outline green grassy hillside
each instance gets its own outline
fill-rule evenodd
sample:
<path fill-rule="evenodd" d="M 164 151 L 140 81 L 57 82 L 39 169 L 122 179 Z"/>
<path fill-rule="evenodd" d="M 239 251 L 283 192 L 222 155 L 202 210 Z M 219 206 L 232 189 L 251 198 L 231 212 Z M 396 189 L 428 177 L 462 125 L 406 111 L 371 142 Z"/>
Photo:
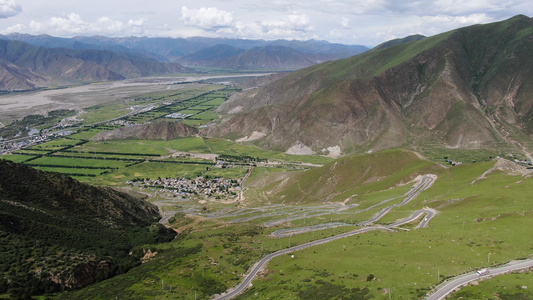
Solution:
<path fill-rule="evenodd" d="M 357 195 L 363 198 L 366 193 L 379 191 L 405 184 L 414 179 L 418 175 L 438 172 L 441 167 L 432 162 L 422 159 L 412 152 L 400 150 L 390 150 L 372 154 L 352 156 L 339 159 L 327 164 L 323 167 L 310 170 L 305 172 L 273 174 L 269 180 L 257 179 L 249 184 L 252 189 L 250 199 L 262 199 L 258 195 L 267 194 L 266 202 L 292 204 L 302 203 L 343 202 Z M 265 181 L 270 183 L 263 185 Z M 252 188 L 258 186 L 257 190 Z"/>
<path fill-rule="evenodd" d="M 496 165 L 493 161 L 445 168 L 426 168 L 423 172 L 432 172 L 438 176 L 433 186 L 407 205 L 394 209 L 378 223 L 385 225 L 408 216 L 411 211 L 424 207 L 434 208 L 439 214 L 431 221 L 429 227 L 415 230 L 411 224 L 403 227 L 407 230 L 372 232 L 339 240 L 293 253 L 294 257 L 287 255 L 274 259 L 265 271 L 239 299 L 247 299 L 256 295 L 272 299 L 336 299 L 344 297 L 351 299 L 387 299 L 391 296 L 400 299 L 421 299 L 435 286 L 447 278 L 481 268 L 531 256 L 530 227 L 533 223 L 533 214 L 531 210 L 532 178 L 514 173 L 504 168 L 484 174 Z M 514 287 L 518 284 L 528 286 L 532 279 L 532 274 L 522 274 L 519 278 L 499 279 L 494 283 L 487 281 L 484 287 L 507 297 L 494 299 L 517 299 L 512 296 L 531 295 L 525 289 Z M 489 294 L 480 289 L 469 288 L 457 295 L 456 299 L 484 299 Z M 391 164 L 390 169 L 402 174 L 403 166 Z M 301 234 L 301 240 L 311 239 L 311 233 Z M 407 163 L 407 167 L 417 168 L 416 162 Z M 383 182 L 383 186 L 391 186 L 392 182 Z M 329 233 L 334 235 L 334 230 L 330 228 Z"/>
<path fill-rule="evenodd" d="M 57 173 L 40 171 L 4 160 L 0 160 L 0 254 L 0 293 L 9 293 L 16 298 L 23 298 L 32 295 L 68 289 L 76 289 L 126 271 L 139 263 L 143 253 L 141 248 L 129 253 L 136 247 L 144 244 L 171 240 L 175 234 L 157 223 L 160 217 L 157 208 L 141 200 L 108 188 L 97 188 L 80 183 L 73 179 Z"/>

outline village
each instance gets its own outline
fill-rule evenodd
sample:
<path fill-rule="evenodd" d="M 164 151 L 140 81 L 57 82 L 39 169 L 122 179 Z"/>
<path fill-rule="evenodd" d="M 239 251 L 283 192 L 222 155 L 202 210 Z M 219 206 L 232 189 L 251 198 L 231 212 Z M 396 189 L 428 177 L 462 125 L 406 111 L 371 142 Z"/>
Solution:
<path fill-rule="evenodd" d="M 218 199 L 230 197 L 237 197 L 238 193 L 241 189 L 239 181 L 234 179 L 218 178 L 211 178 L 208 176 L 199 176 L 193 179 L 181 178 L 159 178 L 154 180 L 149 178 L 141 179 L 136 179 L 125 182 L 134 187 L 143 189 L 151 189 L 152 192 L 161 193 L 168 193 L 167 196 L 172 197 L 178 197 L 182 199 L 193 198 L 213 198 Z"/>
<path fill-rule="evenodd" d="M 33 146 L 50 141 L 57 138 L 66 136 L 71 135 L 74 131 L 66 130 L 62 131 L 49 132 L 37 135 L 33 135 L 24 138 L 20 138 L 20 140 L 4 141 L 0 140 L 0 155 L 10 154 L 15 151 Z"/>

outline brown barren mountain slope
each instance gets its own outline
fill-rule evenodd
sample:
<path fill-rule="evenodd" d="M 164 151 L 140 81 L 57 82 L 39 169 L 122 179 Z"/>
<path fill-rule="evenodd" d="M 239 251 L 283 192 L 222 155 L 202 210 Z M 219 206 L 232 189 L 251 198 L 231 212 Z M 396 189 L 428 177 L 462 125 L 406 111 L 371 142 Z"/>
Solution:
<path fill-rule="evenodd" d="M 115 129 L 110 131 L 104 131 L 91 138 L 91 141 L 120 140 L 130 139 L 153 140 L 169 140 L 184 137 L 188 137 L 198 133 L 197 129 L 181 122 L 177 122 L 162 120 L 155 122 L 134 126 Z"/>
<path fill-rule="evenodd" d="M 264 147 L 283 150 L 302 144 L 319 153 L 327 153 L 330 147 L 339 147 L 343 152 L 370 151 L 403 146 L 415 148 L 430 145 L 465 149 L 496 148 L 509 143 L 515 143 L 523 148 L 533 130 L 532 112 L 533 66 L 533 21 L 527 16 L 518 16 L 502 22 L 467 27 L 420 40 L 372 51 L 350 58 L 322 64 L 295 72 L 265 87 L 244 92 L 221 107 L 219 112 L 241 112 L 222 122 L 218 127 L 209 129 L 208 135 L 236 137 L 250 136 L 255 132 L 262 132 L 265 137 L 255 142 Z"/>

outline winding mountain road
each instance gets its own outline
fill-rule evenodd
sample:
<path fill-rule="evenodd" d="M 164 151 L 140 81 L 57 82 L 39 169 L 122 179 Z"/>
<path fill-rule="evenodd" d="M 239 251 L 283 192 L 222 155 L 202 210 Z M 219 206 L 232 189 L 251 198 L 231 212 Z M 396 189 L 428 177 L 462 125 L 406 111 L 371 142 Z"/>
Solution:
<path fill-rule="evenodd" d="M 458 276 L 444 284 L 433 293 L 426 298 L 426 300 L 439 300 L 443 299 L 448 295 L 460 287 L 464 286 L 473 281 L 490 278 L 494 276 L 500 275 L 511 272 L 529 268 L 533 268 L 533 260 L 525 260 L 521 261 L 514 261 L 507 264 L 501 267 L 489 268 L 487 273 L 480 275 L 476 273 L 471 273 L 464 275 Z"/>
<path fill-rule="evenodd" d="M 214 299 L 220 300 L 231 299 L 242 293 L 246 289 L 248 288 L 255 277 L 273 258 L 298 251 L 311 247 L 331 242 L 340 239 L 376 230 L 392 230 L 392 228 L 411 222 L 419 218 L 424 213 L 428 215 L 422 222 L 425 222 L 423 226 L 419 224 L 418 228 L 427 226 L 427 223 L 435 214 L 434 210 L 424 209 L 415 211 L 407 218 L 399 222 L 385 226 L 371 226 L 314 241 L 285 249 L 269 254 L 253 265 L 244 278 L 238 285 L 221 295 L 214 295 Z M 433 175 L 424 175 L 414 187 L 409 192 L 404 195 L 405 199 L 402 203 L 388 207 L 382 210 L 371 219 L 362 223 L 363 225 L 369 224 L 378 220 L 388 213 L 394 207 L 398 207 L 406 204 L 417 197 L 420 193 L 430 187 L 437 177 Z"/>

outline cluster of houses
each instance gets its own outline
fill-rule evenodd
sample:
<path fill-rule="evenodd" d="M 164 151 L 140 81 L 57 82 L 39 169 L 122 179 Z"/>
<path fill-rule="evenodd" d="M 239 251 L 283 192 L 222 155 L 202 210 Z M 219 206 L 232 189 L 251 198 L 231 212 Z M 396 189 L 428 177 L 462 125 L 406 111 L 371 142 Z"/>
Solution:
<path fill-rule="evenodd" d="M 158 107 L 158 105 L 154 105 L 152 104 L 150 105 L 145 105 L 147 106 L 141 105 L 134 105 L 130 106 L 130 109 L 133 111 L 130 113 L 134 114 L 137 114 L 150 111 Z"/>
<path fill-rule="evenodd" d="M 116 125 L 120 126 L 129 127 L 138 125 L 137 123 L 130 121 L 128 121 L 120 119 L 119 120 L 115 120 L 108 123 L 110 125 Z"/>
<path fill-rule="evenodd" d="M 43 143 L 44 143 L 59 137 L 67 136 L 75 132 L 71 131 L 66 130 L 64 131 L 45 133 L 38 135 L 34 135 L 30 137 L 20 141 L 15 141 L 0 143 L 0 155 L 8 154 L 19 149 L 26 148 Z"/>
<path fill-rule="evenodd" d="M 174 113 L 170 113 L 172 114 L 165 115 L 165 118 L 179 119 L 183 119 L 187 118 L 191 116 L 193 116 L 193 114 Z"/>
<path fill-rule="evenodd" d="M 172 194 L 174 197 L 187 198 L 197 197 L 204 198 L 219 198 L 236 197 L 240 187 L 238 180 L 222 178 L 210 178 L 206 176 L 199 176 L 193 179 L 181 178 L 159 178 L 154 180 L 152 179 L 137 179 L 125 182 L 133 187 L 150 189 L 155 192 Z"/>

